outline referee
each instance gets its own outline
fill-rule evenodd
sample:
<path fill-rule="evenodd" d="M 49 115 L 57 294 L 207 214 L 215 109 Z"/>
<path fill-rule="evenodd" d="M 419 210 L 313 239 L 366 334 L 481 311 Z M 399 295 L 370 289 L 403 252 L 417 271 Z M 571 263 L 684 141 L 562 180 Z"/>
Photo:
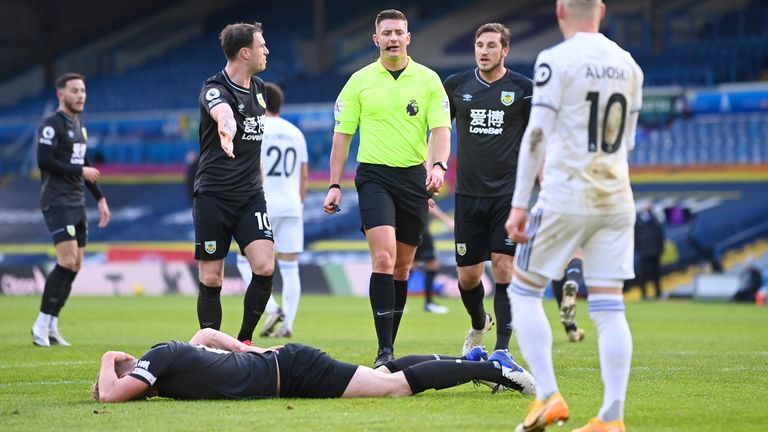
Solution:
<path fill-rule="evenodd" d="M 46 279 L 39 314 L 32 328 L 33 344 L 48 348 L 51 344 L 65 346 L 70 345 L 61 335 L 58 329 L 58 316 L 69 296 L 73 282 L 82 264 L 88 234 L 85 206 L 84 184 L 98 203 L 100 218 L 98 226 L 103 229 L 109 223 L 110 213 L 106 199 L 96 182 L 100 172 L 92 166 L 86 154 L 87 146 L 87 132 L 78 115 L 85 109 L 86 93 L 84 76 L 74 73 L 66 73 L 56 80 L 56 92 L 60 107 L 56 112 L 42 121 L 38 131 L 38 148 L 37 157 L 42 179 L 41 206 L 45 221 L 55 245 L 56 255 L 56 265 Z"/>
<path fill-rule="evenodd" d="M 228 61 L 224 69 L 204 82 L 199 98 L 200 110 L 200 157 L 194 184 L 193 216 L 195 232 L 195 258 L 199 264 L 199 288 L 197 311 L 200 327 L 220 329 L 222 320 L 220 296 L 223 279 L 224 259 L 227 256 L 233 236 L 250 264 L 252 276 L 244 297 L 242 324 L 238 336 L 240 341 L 249 341 L 271 295 L 274 267 L 273 256 L 274 246 L 272 228 L 267 213 L 260 169 L 260 152 L 264 131 L 266 104 L 264 81 L 253 75 L 266 69 L 266 58 L 269 53 L 264 40 L 260 23 L 246 24 L 239 23 L 226 26 L 220 34 L 221 46 Z"/>
<path fill-rule="evenodd" d="M 450 102 L 451 116 L 456 118 L 457 148 L 457 165 L 455 227 L 455 252 L 462 300 L 471 319 L 471 325 L 463 346 L 464 353 L 481 344 L 483 336 L 490 328 L 493 321 L 482 305 L 485 291 L 481 281 L 485 262 L 491 259 L 495 285 L 494 309 L 497 319 L 497 335 L 495 349 L 507 349 L 511 335 L 511 309 L 506 290 L 512 278 L 515 244 L 508 238 L 504 225 L 511 208 L 511 200 L 515 185 L 517 162 L 521 139 L 527 125 L 531 107 L 532 83 L 530 79 L 507 69 L 503 63 L 509 51 L 510 31 L 500 23 L 488 23 L 479 27 L 475 35 L 475 54 L 477 67 L 451 76 L 444 83 Z"/>
<path fill-rule="evenodd" d="M 378 351 L 374 368 L 394 359 L 394 342 L 406 301 L 409 272 L 426 223 L 429 198 L 441 188 L 450 151 L 450 120 L 448 100 L 439 77 L 435 72 L 413 61 L 406 55 L 411 36 L 407 29 L 407 18 L 402 12 L 391 9 L 380 12 L 376 18 L 373 42 L 379 49 L 379 59 L 353 74 L 340 93 L 335 106 L 335 125 L 330 162 L 330 187 L 323 207 L 327 214 L 335 213 L 341 200 L 340 186 L 349 146 L 356 129 L 360 127 L 360 143 L 355 183 L 358 193 L 362 230 L 366 236 L 372 260 L 372 271 L 369 288 L 370 299 L 378 341 Z M 427 146 L 427 129 L 432 132 Z"/>

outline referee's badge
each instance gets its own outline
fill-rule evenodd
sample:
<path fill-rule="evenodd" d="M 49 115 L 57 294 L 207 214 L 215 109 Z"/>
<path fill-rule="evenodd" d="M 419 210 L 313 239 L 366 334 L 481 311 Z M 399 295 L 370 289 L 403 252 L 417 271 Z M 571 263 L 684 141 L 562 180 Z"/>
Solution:
<path fill-rule="evenodd" d="M 262 108 L 266 109 L 266 103 L 262 93 L 258 93 L 256 97 L 259 104 Z"/>
<path fill-rule="evenodd" d="M 509 106 L 514 102 L 515 96 L 515 92 L 511 92 L 503 91 L 501 93 L 501 101 L 504 106 Z"/>
<path fill-rule="evenodd" d="M 204 243 L 204 247 L 205 251 L 209 254 L 212 254 L 216 252 L 217 248 L 216 241 L 205 241 Z"/>
<path fill-rule="evenodd" d="M 76 234 L 76 230 L 74 225 L 67 225 L 66 228 L 67 233 L 72 237 L 74 237 Z"/>
<path fill-rule="evenodd" d="M 456 250 L 459 256 L 463 256 L 466 254 L 467 250 L 466 243 L 456 243 Z"/>

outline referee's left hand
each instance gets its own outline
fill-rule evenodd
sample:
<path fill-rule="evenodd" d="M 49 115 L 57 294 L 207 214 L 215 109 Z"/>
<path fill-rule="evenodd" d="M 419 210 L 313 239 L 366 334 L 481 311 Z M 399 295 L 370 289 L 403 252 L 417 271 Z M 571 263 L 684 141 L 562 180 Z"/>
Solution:
<path fill-rule="evenodd" d="M 445 171 L 438 166 L 431 168 L 428 174 L 426 180 L 426 187 L 427 191 L 434 193 L 439 192 L 442 187 L 444 183 L 444 179 Z"/>

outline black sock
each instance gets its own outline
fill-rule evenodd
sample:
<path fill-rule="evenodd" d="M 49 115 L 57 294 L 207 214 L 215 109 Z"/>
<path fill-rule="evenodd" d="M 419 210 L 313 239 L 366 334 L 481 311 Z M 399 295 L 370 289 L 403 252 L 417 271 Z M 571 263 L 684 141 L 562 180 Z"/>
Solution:
<path fill-rule="evenodd" d="M 558 310 L 561 306 L 563 297 L 563 288 L 566 278 L 564 277 L 558 280 L 552 280 L 551 284 L 552 286 L 553 293 L 557 302 Z"/>
<path fill-rule="evenodd" d="M 404 308 L 407 300 L 408 288 L 408 280 L 403 281 L 393 280 L 395 298 L 393 319 L 392 336 L 392 342 L 394 346 L 400 323 L 404 312 Z"/>
<path fill-rule="evenodd" d="M 404 370 L 414 365 L 425 362 L 435 360 L 456 360 L 460 359 L 464 361 L 464 357 L 443 356 L 436 354 L 430 355 L 410 355 L 398 358 L 389 362 L 388 362 L 383 365 L 393 373 Z"/>
<path fill-rule="evenodd" d="M 496 341 L 495 350 L 509 348 L 509 342 L 512 332 L 512 324 L 511 307 L 507 291 L 509 283 L 501 284 L 497 283 L 495 286 L 494 305 L 494 311 L 496 318 Z"/>
<path fill-rule="evenodd" d="M 462 301 L 467 311 L 471 318 L 472 327 L 477 330 L 485 329 L 486 318 L 486 314 L 483 303 L 484 296 L 485 294 L 482 280 L 477 286 L 469 290 L 465 290 L 459 285 L 459 289 Z"/>
<path fill-rule="evenodd" d="M 57 308 L 53 315 L 54 316 L 58 317 L 60 312 L 63 308 L 67 301 L 72 289 L 72 284 L 78 273 L 70 270 L 71 273 L 68 277 L 59 294 L 59 300 Z"/>
<path fill-rule="evenodd" d="M 501 370 L 497 368 L 495 362 L 477 362 L 461 360 L 433 360 L 420 363 L 403 370 L 404 375 L 414 395 L 429 389 L 434 389 L 438 390 L 453 387 L 476 379 L 498 383 L 502 382 L 503 378 Z"/>
<path fill-rule="evenodd" d="M 252 274 L 251 282 L 246 290 L 243 303 L 243 317 L 241 327 L 237 339 L 241 341 L 252 339 L 254 331 L 266 307 L 272 292 L 273 274 L 268 276 Z"/>
<path fill-rule="evenodd" d="M 379 348 L 393 348 L 393 321 L 395 302 L 395 293 L 393 276 L 389 274 L 376 273 L 372 273 L 370 278 L 369 291 L 370 302 L 373 314 L 378 343 Z"/>
<path fill-rule="evenodd" d="M 569 263 L 566 270 L 565 275 L 565 280 L 573 281 L 577 283 L 578 287 L 580 287 L 584 284 L 583 269 L 582 260 L 579 258 L 573 258 Z"/>
<path fill-rule="evenodd" d="M 58 315 L 59 310 L 61 309 L 60 304 L 62 297 L 62 291 L 66 289 L 66 285 L 72 276 L 73 272 L 57 263 L 48 276 L 45 284 L 41 302 L 40 311 L 46 314 L 53 315 Z"/>
<path fill-rule="evenodd" d="M 433 292 L 433 288 L 434 280 L 436 276 L 437 272 L 436 271 L 426 270 L 425 273 L 425 290 L 424 288 L 425 296 L 425 303 L 432 303 Z"/>
<path fill-rule="evenodd" d="M 218 330 L 221 328 L 222 316 L 222 311 L 220 299 L 221 287 L 210 287 L 199 281 L 199 289 L 197 301 L 197 311 L 200 328 L 212 328 Z"/>

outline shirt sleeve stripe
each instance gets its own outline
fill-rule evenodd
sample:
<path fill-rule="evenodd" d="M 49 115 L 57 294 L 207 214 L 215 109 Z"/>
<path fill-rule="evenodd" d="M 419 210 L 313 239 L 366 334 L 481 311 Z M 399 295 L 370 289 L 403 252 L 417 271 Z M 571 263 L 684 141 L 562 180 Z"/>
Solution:
<path fill-rule="evenodd" d="M 134 369 L 131 373 L 131 375 L 136 375 L 139 377 L 143 378 L 150 386 L 154 385 L 156 378 L 152 373 L 144 369 L 138 368 L 134 368 Z"/>
<path fill-rule="evenodd" d="M 532 106 L 539 106 L 547 108 L 552 110 L 557 113 L 558 111 L 559 113 L 559 109 L 551 105 L 543 103 L 532 103 Z"/>

